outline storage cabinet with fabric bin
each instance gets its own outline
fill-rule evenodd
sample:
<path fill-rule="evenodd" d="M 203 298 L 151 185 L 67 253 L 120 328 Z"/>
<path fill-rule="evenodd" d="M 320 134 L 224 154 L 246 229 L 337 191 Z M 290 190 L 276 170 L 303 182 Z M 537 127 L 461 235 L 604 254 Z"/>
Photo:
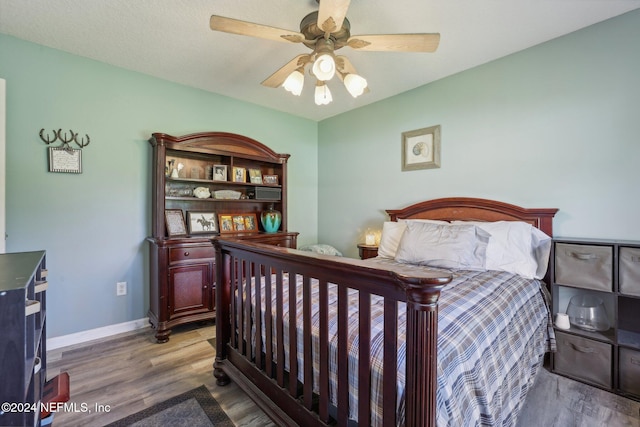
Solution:
<path fill-rule="evenodd" d="M 640 401 L 640 242 L 607 240 L 555 238 L 552 246 L 551 271 L 552 308 L 554 319 L 558 313 L 566 313 L 570 320 L 569 328 L 555 326 L 558 349 L 552 358 L 552 370 L 557 373 Z M 605 322 L 596 322 L 596 318 L 605 318 Z M 589 322 L 589 315 L 593 318 L 594 322 Z"/>

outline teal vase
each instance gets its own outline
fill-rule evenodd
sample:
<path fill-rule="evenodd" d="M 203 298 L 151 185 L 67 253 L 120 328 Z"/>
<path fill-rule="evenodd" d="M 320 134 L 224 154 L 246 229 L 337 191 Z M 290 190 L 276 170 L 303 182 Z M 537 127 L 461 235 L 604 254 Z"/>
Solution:
<path fill-rule="evenodd" d="M 261 221 L 264 231 L 268 233 L 274 233 L 278 231 L 281 223 L 282 218 L 282 214 L 271 205 L 269 208 L 261 213 Z"/>

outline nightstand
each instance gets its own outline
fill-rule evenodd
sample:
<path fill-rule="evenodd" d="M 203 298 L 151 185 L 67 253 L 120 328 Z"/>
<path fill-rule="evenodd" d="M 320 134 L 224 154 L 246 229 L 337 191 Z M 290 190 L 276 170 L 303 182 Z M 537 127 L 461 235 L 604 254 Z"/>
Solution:
<path fill-rule="evenodd" d="M 359 254 L 360 258 L 362 259 L 366 259 L 376 257 L 378 254 L 378 246 L 374 245 L 358 244 Z"/>

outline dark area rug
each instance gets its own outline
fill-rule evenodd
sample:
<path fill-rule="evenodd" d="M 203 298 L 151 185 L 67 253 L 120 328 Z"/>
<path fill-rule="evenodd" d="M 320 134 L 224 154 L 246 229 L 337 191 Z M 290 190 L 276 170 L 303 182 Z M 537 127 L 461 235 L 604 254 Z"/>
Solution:
<path fill-rule="evenodd" d="M 210 426 L 221 427 L 233 427 L 234 425 L 217 403 L 204 384 L 202 386 L 141 411 L 108 425 L 107 427 L 146 427 L 171 426 L 206 427 Z"/>

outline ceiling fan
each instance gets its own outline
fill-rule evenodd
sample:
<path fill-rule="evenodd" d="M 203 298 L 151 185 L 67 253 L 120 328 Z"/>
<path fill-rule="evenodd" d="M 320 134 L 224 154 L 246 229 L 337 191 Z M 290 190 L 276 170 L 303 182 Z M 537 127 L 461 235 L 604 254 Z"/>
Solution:
<path fill-rule="evenodd" d="M 361 95 L 367 88 L 367 80 L 358 75 L 354 67 L 346 57 L 341 55 L 336 56 L 335 51 L 347 46 L 353 49 L 365 51 L 434 52 L 438 47 L 440 35 L 436 33 L 391 34 L 350 36 L 350 21 L 345 17 L 351 0 L 316 0 L 319 4 L 319 9 L 305 16 L 300 23 L 300 32 L 292 31 L 216 15 L 211 15 L 210 26 L 212 30 L 261 38 L 288 43 L 302 43 L 313 52 L 298 55 L 261 83 L 265 86 L 275 88 L 282 86 L 295 95 L 300 95 L 304 82 L 304 70 L 307 65 L 311 64 L 311 72 L 316 77 L 315 102 L 319 105 L 327 104 L 332 101 L 331 93 L 325 83 L 337 74 L 353 98 Z"/>

